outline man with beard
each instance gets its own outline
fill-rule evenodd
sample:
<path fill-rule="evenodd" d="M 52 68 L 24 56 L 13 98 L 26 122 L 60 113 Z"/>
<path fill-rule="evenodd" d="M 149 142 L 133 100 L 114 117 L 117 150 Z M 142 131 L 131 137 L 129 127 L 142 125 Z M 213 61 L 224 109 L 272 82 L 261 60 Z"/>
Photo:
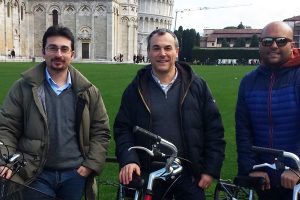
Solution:
<path fill-rule="evenodd" d="M 42 51 L 45 61 L 23 73 L 22 78 L 17 81 L 10 90 L 0 110 L 0 140 L 9 147 L 9 153 L 22 152 L 27 163 L 16 176 L 12 176 L 12 169 L 5 165 L 1 167 L 0 172 L 2 177 L 26 184 L 48 195 L 59 199 L 80 200 L 86 188 L 86 199 L 96 199 L 92 186 L 95 182 L 94 177 L 100 173 L 104 164 L 110 138 L 108 116 L 101 96 L 97 88 L 78 71 L 70 65 L 74 55 L 74 36 L 68 28 L 60 26 L 50 26 L 43 36 L 43 47 Z M 24 199 L 44 199 L 43 197 L 26 192 Z"/>
<path fill-rule="evenodd" d="M 240 85 L 236 110 L 236 138 L 238 157 L 238 173 L 242 175 L 247 175 L 265 178 L 265 185 L 258 191 L 260 199 L 267 200 L 277 200 L 292 199 L 293 188 L 299 181 L 300 171 L 294 173 L 290 170 L 276 171 L 268 169 L 252 170 L 253 165 L 263 163 L 274 163 L 274 158 L 270 155 L 255 155 L 251 150 L 252 145 L 270 148 L 280 149 L 300 155 L 300 136 L 299 132 L 300 128 L 300 101 L 300 54 L 299 49 L 294 48 L 293 36 L 293 32 L 290 26 L 283 22 L 272 22 L 264 27 L 262 31 L 259 48 L 261 60 L 261 65 L 256 69 L 245 76 L 241 81 Z"/>

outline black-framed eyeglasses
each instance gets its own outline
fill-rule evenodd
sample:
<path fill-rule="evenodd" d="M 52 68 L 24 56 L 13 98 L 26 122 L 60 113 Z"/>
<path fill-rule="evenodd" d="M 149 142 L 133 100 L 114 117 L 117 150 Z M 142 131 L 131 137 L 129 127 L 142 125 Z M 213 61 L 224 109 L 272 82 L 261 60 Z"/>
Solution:
<path fill-rule="evenodd" d="M 61 53 L 66 54 L 71 52 L 71 48 L 67 46 L 63 46 L 59 47 L 55 45 L 50 45 L 45 48 L 49 53 L 57 53 L 60 49 Z"/>
<path fill-rule="evenodd" d="M 265 37 L 260 40 L 262 46 L 266 46 L 267 47 L 272 46 L 273 42 L 275 41 L 275 42 L 278 47 L 282 47 L 286 45 L 288 42 L 292 42 L 292 39 L 284 37 Z"/>

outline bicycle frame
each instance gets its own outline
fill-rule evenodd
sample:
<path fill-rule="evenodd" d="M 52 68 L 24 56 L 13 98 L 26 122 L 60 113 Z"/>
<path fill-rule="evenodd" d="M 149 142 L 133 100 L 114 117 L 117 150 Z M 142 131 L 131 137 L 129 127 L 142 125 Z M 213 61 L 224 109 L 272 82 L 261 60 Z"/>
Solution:
<path fill-rule="evenodd" d="M 176 146 L 170 142 L 164 139 L 159 136 L 152 133 L 144 129 L 137 126 L 134 128 L 134 132 L 139 133 L 141 133 L 152 139 L 156 142 L 152 145 L 152 150 L 146 148 L 141 146 L 134 146 L 129 148 L 128 151 L 130 151 L 136 149 L 142 150 L 146 152 L 151 156 L 155 156 L 166 157 L 167 155 L 158 151 L 157 147 L 159 144 L 164 146 L 171 150 L 172 152 L 171 156 L 168 158 L 164 167 L 160 169 L 149 174 L 148 182 L 147 184 L 147 188 L 144 195 L 144 200 L 152 200 L 153 196 L 152 190 L 154 182 L 157 179 L 161 179 L 165 181 L 170 178 L 173 179 L 179 174 L 182 172 L 183 168 L 181 164 L 179 159 L 177 159 L 177 155 L 178 151 Z M 134 200 L 138 200 L 142 194 L 142 192 L 141 191 L 137 189 L 135 193 Z"/>

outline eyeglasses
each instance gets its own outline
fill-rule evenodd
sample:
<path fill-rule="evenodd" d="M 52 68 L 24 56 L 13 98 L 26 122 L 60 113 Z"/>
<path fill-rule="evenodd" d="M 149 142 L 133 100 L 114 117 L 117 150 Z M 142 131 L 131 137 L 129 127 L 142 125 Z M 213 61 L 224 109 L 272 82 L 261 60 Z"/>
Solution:
<path fill-rule="evenodd" d="M 262 45 L 263 46 L 267 47 L 272 46 L 273 42 L 275 41 L 275 42 L 278 47 L 282 47 L 286 45 L 288 42 L 292 42 L 292 40 L 288 38 L 282 37 L 264 37 L 266 38 L 262 38 L 260 41 Z"/>
<path fill-rule="evenodd" d="M 59 47 L 55 45 L 50 45 L 45 48 L 49 53 L 56 53 L 60 50 L 62 54 L 66 54 L 72 51 L 71 50 L 68 46 L 63 46 Z"/>

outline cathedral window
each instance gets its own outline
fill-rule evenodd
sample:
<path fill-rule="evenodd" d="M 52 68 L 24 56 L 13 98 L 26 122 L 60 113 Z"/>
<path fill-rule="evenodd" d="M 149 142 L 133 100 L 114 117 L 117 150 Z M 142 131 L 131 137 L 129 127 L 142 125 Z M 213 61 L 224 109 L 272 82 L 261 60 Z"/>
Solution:
<path fill-rule="evenodd" d="M 53 10 L 52 12 L 53 18 L 53 25 L 58 25 L 58 11 L 57 10 Z"/>
<path fill-rule="evenodd" d="M 11 11 L 10 13 L 11 9 L 11 6 L 9 1 L 7 4 L 7 17 L 10 17 Z"/>
<path fill-rule="evenodd" d="M 24 13 L 24 8 L 25 7 L 21 6 L 21 20 L 23 20 L 23 19 L 24 15 L 23 17 Z"/>

